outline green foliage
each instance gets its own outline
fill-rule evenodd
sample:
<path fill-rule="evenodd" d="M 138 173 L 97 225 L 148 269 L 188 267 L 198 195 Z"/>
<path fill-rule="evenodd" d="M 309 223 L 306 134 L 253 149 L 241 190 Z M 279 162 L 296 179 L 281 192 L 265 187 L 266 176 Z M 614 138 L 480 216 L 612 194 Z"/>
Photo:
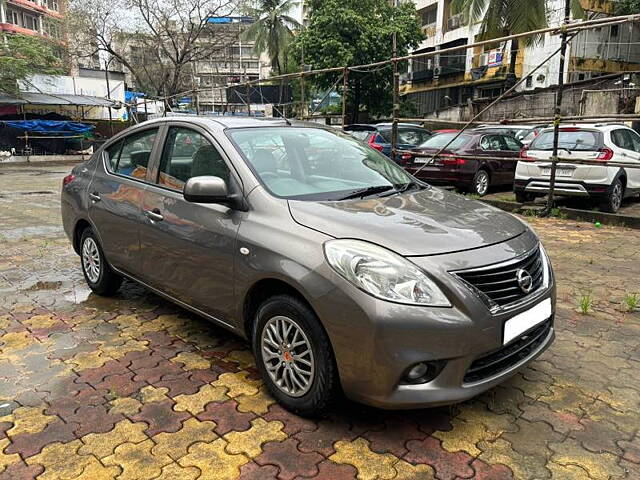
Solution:
<path fill-rule="evenodd" d="M 615 3 L 615 15 L 625 15 L 636 14 L 640 13 L 640 0 L 620 0 Z"/>
<path fill-rule="evenodd" d="M 628 311 L 630 312 L 634 312 L 640 305 L 640 294 L 636 293 L 628 293 L 624 298 L 624 302 L 626 305 Z"/>
<path fill-rule="evenodd" d="M 392 57 L 392 33 L 397 32 L 397 55 L 404 55 L 419 44 L 423 37 L 414 4 L 410 2 L 403 3 L 398 7 L 392 7 L 388 0 L 311 0 L 307 3 L 310 8 L 309 24 L 296 38 L 291 47 L 291 55 L 301 64 L 309 65 L 315 69 L 366 64 L 386 60 Z M 349 71 L 348 105 L 351 112 L 351 121 L 355 121 L 357 112 L 363 107 L 371 115 L 389 115 L 392 107 L 392 76 L 391 65 L 365 72 Z M 319 90 L 325 90 L 331 87 L 341 73 L 314 75 L 306 80 Z"/>
<path fill-rule="evenodd" d="M 11 94 L 18 93 L 18 82 L 35 74 L 62 74 L 62 60 L 56 56 L 51 42 L 34 36 L 10 34 L 0 34 L 0 92 Z"/>
<path fill-rule="evenodd" d="M 593 302 L 594 304 L 593 298 L 591 292 L 584 292 L 586 293 L 581 293 L 578 299 L 578 308 L 580 313 L 584 315 L 588 314 L 593 308 Z"/>
<path fill-rule="evenodd" d="M 286 62 L 285 58 L 287 50 L 294 36 L 293 32 L 302 26 L 297 21 L 289 15 L 291 11 L 298 3 L 293 0 L 260 0 L 256 8 L 249 9 L 249 14 L 257 19 L 243 34 L 243 38 L 254 42 L 254 49 L 260 53 L 266 52 L 270 59 L 272 69 L 279 75 L 283 73 L 283 67 Z"/>

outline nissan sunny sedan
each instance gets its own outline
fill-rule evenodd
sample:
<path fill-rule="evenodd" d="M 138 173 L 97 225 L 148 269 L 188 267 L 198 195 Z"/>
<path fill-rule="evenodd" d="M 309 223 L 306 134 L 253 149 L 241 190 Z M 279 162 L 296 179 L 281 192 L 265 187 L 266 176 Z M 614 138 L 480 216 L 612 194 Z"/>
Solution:
<path fill-rule="evenodd" d="M 538 356 L 554 341 L 555 286 L 550 262 L 535 233 L 517 218 L 485 204 L 422 183 L 380 153 L 338 131 L 303 123 L 245 118 L 170 117 L 142 123 L 114 137 L 64 179 L 61 199 L 64 228 L 79 257 L 86 282 L 97 295 L 115 295 L 125 277 L 248 339 L 259 370 L 272 395 L 287 408 L 304 416 L 326 411 L 339 395 L 382 408 L 414 408 L 460 402 L 499 384 Z"/>

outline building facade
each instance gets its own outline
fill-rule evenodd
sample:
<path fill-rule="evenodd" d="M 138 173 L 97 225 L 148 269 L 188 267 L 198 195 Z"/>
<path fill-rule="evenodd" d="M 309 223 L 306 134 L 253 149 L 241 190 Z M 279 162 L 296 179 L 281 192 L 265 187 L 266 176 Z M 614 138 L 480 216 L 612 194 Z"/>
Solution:
<path fill-rule="evenodd" d="M 560 35 L 546 34 L 542 42 L 526 48 L 521 45 L 513 55 L 513 73 L 510 69 L 512 42 L 498 42 L 481 47 L 442 54 L 436 52 L 452 47 L 476 43 L 481 24 L 471 24 L 464 14 L 451 15 L 450 0 L 414 0 L 426 38 L 413 53 L 434 52 L 433 56 L 412 61 L 408 73 L 402 77 L 401 93 L 414 102 L 420 116 L 444 116 L 451 120 L 459 120 L 460 114 L 470 104 L 499 96 L 519 79 L 526 78 L 525 82 L 516 89 L 521 91 L 549 87 L 558 83 L 559 54 L 533 73 L 534 69 L 560 46 Z M 571 42 L 564 73 L 567 82 L 579 81 L 619 71 L 640 70 L 640 27 L 631 23 L 582 31 Z M 607 0 L 580 0 L 589 18 L 598 18 L 613 14 L 613 3 Z M 548 20 L 550 26 L 562 24 L 564 12 L 564 0 L 549 0 L 548 5 Z"/>
<path fill-rule="evenodd" d="M 66 0 L 0 0 L 0 32 L 42 36 L 58 41 L 64 41 L 64 33 L 63 22 L 66 5 Z"/>

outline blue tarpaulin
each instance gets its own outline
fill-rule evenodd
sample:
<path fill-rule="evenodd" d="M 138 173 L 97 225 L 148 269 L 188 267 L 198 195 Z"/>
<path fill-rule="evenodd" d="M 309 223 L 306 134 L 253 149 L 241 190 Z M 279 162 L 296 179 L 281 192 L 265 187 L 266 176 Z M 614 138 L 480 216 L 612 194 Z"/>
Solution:
<path fill-rule="evenodd" d="M 25 131 L 43 133 L 70 133 L 81 134 L 91 132 L 95 127 L 91 125 L 79 122 L 65 121 L 41 120 L 26 120 L 22 121 L 8 121 L 4 122 L 7 126 Z"/>

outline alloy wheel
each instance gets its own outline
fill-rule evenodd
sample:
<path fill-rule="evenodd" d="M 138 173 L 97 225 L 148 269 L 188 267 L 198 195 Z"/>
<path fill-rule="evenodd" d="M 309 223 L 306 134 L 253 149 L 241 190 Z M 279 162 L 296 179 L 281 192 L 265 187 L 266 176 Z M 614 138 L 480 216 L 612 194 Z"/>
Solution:
<path fill-rule="evenodd" d="M 482 196 L 486 194 L 488 190 L 489 179 L 487 173 L 481 170 L 478 173 L 476 177 L 476 193 Z"/>
<path fill-rule="evenodd" d="M 94 239 L 88 236 L 83 243 L 82 256 L 83 266 L 88 279 L 92 283 L 97 283 L 100 277 L 101 262 L 98 247 Z"/>
<path fill-rule="evenodd" d="M 300 397 L 306 394 L 311 388 L 315 374 L 314 354 L 308 338 L 300 326 L 291 318 L 284 316 L 275 316 L 267 321 L 262 331 L 261 338 L 262 360 L 271 379 L 278 388 L 287 395 L 294 397 Z"/>
<path fill-rule="evenodd" d="M 616 182 L 613 189 L 611 196 L 611 204 L 614 211 L 617 211 L 620 207 L 622 203 L 623 190 L 620 182 Z"/>

